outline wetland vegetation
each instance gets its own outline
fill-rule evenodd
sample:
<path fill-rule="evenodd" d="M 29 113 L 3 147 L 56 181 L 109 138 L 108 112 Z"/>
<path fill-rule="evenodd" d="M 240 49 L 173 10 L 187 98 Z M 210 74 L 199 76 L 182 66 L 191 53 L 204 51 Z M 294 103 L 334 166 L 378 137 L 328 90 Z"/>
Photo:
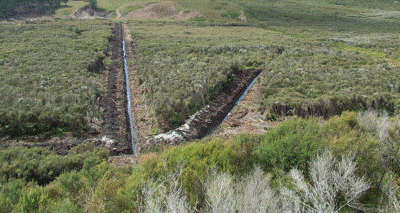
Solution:
<path fill-rule="evenodd" d="M 148 107 L 139 113 L 154 115 L 155 122 L 140 120 L 156 134 L 180 126 L 187 118 L 216 97 L 234 77 L 234 73 L 256 68 L 263 70 L 256 82 L 252 102 L 261 119 L 275 125 L 263 134 L 244 134 L 221 137 L 210 136 L 173 147 L 160 147 L 154 150 L 146 150 L 134 157 L 134 163 L 120 163 L 121 156 L 110 156 L 110 151 L 97 141 L 84 143 L 70 149 L 66 155 L 60 155 L 47 148 L 23 148 L 23 135 L 41 136 L 50 133 L 56 137 L 67 132 L 84 133 L 102 126 L 103 112 L 100 102 L 106 93 L 106 82 L 102 68 L 114 63 L 106 51 L 112 32 L 112 20 L 73 20 L 65 18 L 89 2 L 70 1 L 54 12 L 54 18 L 43 21 L 5 20 L 0 24 L 0 142 L 7 145 L 11 137 L 15 142 L 9 147 L 0 149 L 0 212 L 274 212 L 315 212 L 320 211 L 343 212 L 399 212 L 400 120 L 399 116 L 400 98 L 400 42 L 398 28 L 400 21 L 400 3 L 396 1 L 339 0 L 193 1 L 176 0 L 172 3 L 159 4 L 143 1 L 119 0 L 97 0 L 97 7 L 112 12 L 119 8 L 133 39 L 135 55 L 129 61 L 135 85 L 141 88 L 140 97 Z M 137 8 L 149 7 L 146 11 L 163 13 L 176 12 L 162 18 L 150 15 L 145 19 L 136 19 Z M 186 19 L 181 14 L 192 14 L 196 10 L 196 16 Z M 330 177 L 324 183 L 321 174 Z M 329 198 L 318 192 L 331 193 Z"/>

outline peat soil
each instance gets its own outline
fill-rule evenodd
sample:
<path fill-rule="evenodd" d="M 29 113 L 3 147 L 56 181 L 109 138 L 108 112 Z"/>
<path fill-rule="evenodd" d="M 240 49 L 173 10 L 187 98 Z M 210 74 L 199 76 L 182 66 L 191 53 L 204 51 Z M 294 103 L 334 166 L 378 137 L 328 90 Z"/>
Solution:
<path fill-rule="evenodd" d="M 123 49 L 123 28 L 121 23 L 114 23 L 113 35 L 110 42 L 111 48 L 111 55 L 112 63 L 108 68 L 106 72 L 107 91 L 104 108 L 104 122 L 102 128 L 102 135 L 108 138 L 105 146 L 110 149 L 113 154 L 131 154 L 133 153 L 131 141 L 130 126 L 129 117 L 128 115 L 127 92 L 124 69 L 124 62 L 123 58 L 124 54 Z"/>

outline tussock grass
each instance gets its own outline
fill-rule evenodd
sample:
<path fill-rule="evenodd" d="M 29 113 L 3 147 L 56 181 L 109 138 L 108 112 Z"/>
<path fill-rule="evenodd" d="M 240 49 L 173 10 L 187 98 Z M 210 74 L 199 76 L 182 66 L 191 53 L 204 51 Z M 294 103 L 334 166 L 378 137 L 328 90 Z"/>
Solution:
<path fill-rule="evenodd" d="M 102 64 L 108 42 L 108 38 L 111 34 L 111 27 L 108 22 L 98 21 L 67 21 L 60 20 L 16 25 L 2 25 L 0 48 L 0 81 L 2 98 L 0 100 L 0 136 L 5 134 L 16 136 L 22 134 L 37 134 L 43 131 L 53 130 L 57 132 L 70 130 L 79 132 L 88 127 L 90 123 L 98 127 L 101 111 L 99 103 L 102 88 L 101 81 L 102 77 L 97 73 L 101 70 L 89 70 L 90 65 L 97 64 Z"/>
<path fill-rule="evenodd" d="M 191 26 L 186 23 L 158 22 L 152 21 L 142 22 L 138 21 L 129 24 L 137 47 L 137 55 L 134 62 L 139 70 L 140 76 L 138 76 L 145 84 L 147 96 L 153 106 L 158 117 L 160 127 L 166 129 L 180 125 L 187 118 L 215 97 L 222 89 L 234 67 L 241 69 L 245 66 L 251 66 L 258 65 L 263 62 L 261 58 L 253 57 L 254 53 L 261 51 L 275 51 L 273 47 L 269 48 L 265 46 L 281 37 L 280 42 L 290 38 L 281 36 L 277 33 L 247 26 L 228 27 L 222 26 Z"/>

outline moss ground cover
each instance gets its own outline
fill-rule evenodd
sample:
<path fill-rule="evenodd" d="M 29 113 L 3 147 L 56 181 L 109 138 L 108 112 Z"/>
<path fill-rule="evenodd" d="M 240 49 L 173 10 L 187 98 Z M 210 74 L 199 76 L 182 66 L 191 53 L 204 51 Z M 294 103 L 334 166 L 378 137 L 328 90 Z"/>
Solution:
<path fill-rule="evenodd" d="M 105 52 L 108 42 L 107 38 L 111 35 L 111 27 L 108 22 L 98 21 L 65 21 L 59 20 L 17 25 L 11 24 L 2 25 L 0 49 L 0 85 L 2 97 L 0 101 L 0 134 L 18 135 L 23 134 L 35 134 L 57 128 L 65 128 L 65 130 L 82 131 L 93 119 L 101 117 L 98 102 L 102 88 L 100 70 L 89 69 L 90 65 L 101 61 L 105 56 Z"/>

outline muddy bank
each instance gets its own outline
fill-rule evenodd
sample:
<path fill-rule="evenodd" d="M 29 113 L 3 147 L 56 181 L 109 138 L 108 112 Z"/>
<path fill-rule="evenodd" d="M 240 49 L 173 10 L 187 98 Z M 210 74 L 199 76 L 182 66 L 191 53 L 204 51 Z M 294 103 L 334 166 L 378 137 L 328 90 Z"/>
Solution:
<path fill-rule="evenodd" d="M 185 123 L 185 124 L 178 128 L 165 133 L 154 136 L 147 137 L 145 143 L 138 149 L 152 149 L 160 146 L 177 145 L 183 142 L 201 138 L 209 134 L 215 127 L 219 125 L 232 109 L 241 96 L 250 84 L 261 72 L 261 70 L 249 70 L 247 71 L 236 71 L 234 79 L 224 91 L 214 100 L 189 118 Z"/>
<path fill-rule="evenodd" d="M 359 110 L 363 111 L 368 110 L 382 110 L 387 111 L 390 115 L 394 114 L 396 108 L 391 97 L 389 96 L 380 95 L 373 97 L 360 96 L 356 96 L 349 98 L 328 98 L 319 100 L 313 103 L 307 103 L 294 105 L 287 105 L 278 103 L 271 106 L 269 110 L 269 114 L 274 114 L 282 117 L 287 116 L 291 116 L 295 115 L 301 117 L 322 117 L 325 119 L 336 115 L 340 115 L 344 111 L 355 111 Z"/>
<path fill-rule="evenodd" d="M 109 52 L 113 63 L 107 67 L 106 74 L 107 93 L 106 95 L 104 109 L 104 122 L 102 126 L 102 133 L 108 140 L 107 146 L 112 152 L 112 154 L 121 154 L 119 153 L 131 154 L 132 150 L 130 128 L 127 107 L 127 97 L 124 67 L 123 50 L 123 31 L 121 23 L 114 23 L 113 35 L 110 41 Z"/>

